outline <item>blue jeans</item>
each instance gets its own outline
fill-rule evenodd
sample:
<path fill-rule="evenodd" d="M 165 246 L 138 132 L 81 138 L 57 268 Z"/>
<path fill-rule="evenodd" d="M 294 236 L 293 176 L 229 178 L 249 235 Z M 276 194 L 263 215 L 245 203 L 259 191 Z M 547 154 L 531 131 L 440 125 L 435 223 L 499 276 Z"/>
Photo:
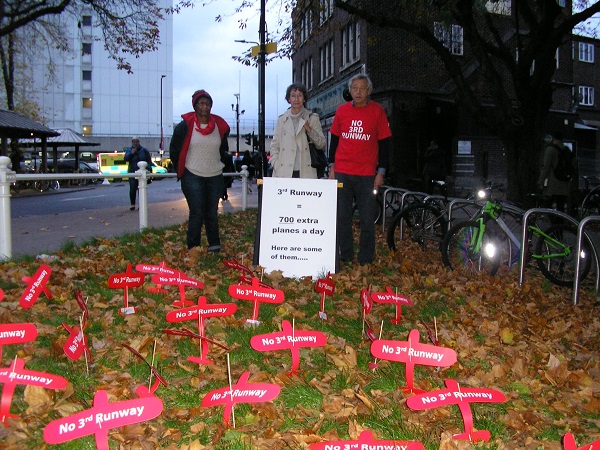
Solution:
<path fill-rule="evenodd" d="M 201 229 L 204 224 L 205 227 L 209 250 L 215 250 L 220 249 L 220 242 L 218 220 L 218 210 L 219 200 L 223 193 L 224 187 L 224 180 L 222 175 L 211 177 L 201 177 L 194 174 L 186 169 L 181 180 L 181 187 L 189 208 L 189 218 L 187 232 L 187 245 L 189 249 L 200 245 L 201 239 Z"/>
<path fill-rule="evenodd" d="M 336 179 L 344 185 L 338 189 L 337 220 L 337 236 L 340 259 L 344 261 L 352 261 L 354 257 L 354 242 L 352 230 L 352 225 L 355 205 L 358 209 L 360 226 L 359 247 L 357 258 L 360 264 L 368 264 L 373 261 L 375 250 L 375 231 L 376 197 L 373 193 L 373 189 L 375 176 L 363 176 L 349 175 L 335 172 Z"/>

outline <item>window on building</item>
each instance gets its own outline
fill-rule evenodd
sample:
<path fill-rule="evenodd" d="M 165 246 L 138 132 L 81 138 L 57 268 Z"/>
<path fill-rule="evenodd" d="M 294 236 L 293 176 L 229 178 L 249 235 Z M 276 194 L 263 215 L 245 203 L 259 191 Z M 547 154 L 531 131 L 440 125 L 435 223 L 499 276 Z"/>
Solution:
<path fill-rule="evenodd" d="M 321 25 L 323 24 L 332 16 L 333 12 L 334 4 L 334 0 L 320 0 L 319 18 L 319 22 Z"/>
<path fill-rule="evenodd" d="M 301 18 L 300 29 L 300 42 L 302 43 L 306 41 L 312 33 L 312 10 L 308 9 L 304 12 Z"/>
<path fill-rule="evenodd" d="M 497 0 L 495 1 L 488 1 L 486 4 L 486 8 L 488 12 L 497 14 L 506 15 L 511 15 L 511 0 Z"/>
<path fill-rule="evenodd" d="M 334 69 L 334 49 L 333 38 L 325 43 L 320 49 L 320 80 L 322 81 L 332 76 Z"/>
<path fill-rule="evenodd" d="M 580 100 L 579 104 L 585 106 L 593 106 L 594 104 L 594 87 L 584 86 L 579 86 L 579 94 Z"/>
<path fill-rule="evenodd" d="M 358 22 L 347 25 L 342 31 L 342 68 L 360 59 L 360 26 Z"/>
<path fill-rule="evenodd" d="M 92 61 L 92 44 L 90 43 L 82 43 L 82 62 L 87 63 L 91 63 Z"/>
<path fill-rule="evenodd" d="M 556 0 L 557 4 L 562 7 L 565 7 L 566 5 L 565 0 Z"/>
<path fill-rule="evenodd" d="M 440 22 L 434 22 L 434 32 L 435 36 L 445 47 L 449 49 L 450 53 L 456 55 L 463 55 L 463 30 L 461 26 L 457 25 L 447 25 Z"/>
<path fill-rule="evenodd" d="M 593 63 L 594 61 L 594 45 L 590 43 L 579 42 L 579 61 Z"/>
<path fill-rule="evenodd" d="M 301 83 L 305 85 L 308 90 L 312 89 L 313 85 L 313 60 L 310 56 L 305 62 L 301 63 L 300 67 L 301 77 Z"/>
<path fill-rule="evenodd" d="M 82 128 L 82 135 L 87 136 L 91 136 L 92 134 L 92 126 L 90 125 L 83 125 Z"/>
<path fill-rule="evenodd" d="M 92 89 L 92 71 L 90 70 L 83 70 L 82 73 L 82 89 L 88 91 Z"/>
<path fill-rule="evenodd" d="M 81 16 L 81 21 L 80 19 L 79 25 L 80 31 L 83 36 L 88 37 L 88 38 L 92 36 L 92 16 L 88 14 L 89 15 L 85 15 Z"/>
<path fill-rule="evenodd" d="M 91 119 L 92 117 L 92 98 L 90 97 L 86 97 L 82 98 L 82 118 L 87 119 Z"/>

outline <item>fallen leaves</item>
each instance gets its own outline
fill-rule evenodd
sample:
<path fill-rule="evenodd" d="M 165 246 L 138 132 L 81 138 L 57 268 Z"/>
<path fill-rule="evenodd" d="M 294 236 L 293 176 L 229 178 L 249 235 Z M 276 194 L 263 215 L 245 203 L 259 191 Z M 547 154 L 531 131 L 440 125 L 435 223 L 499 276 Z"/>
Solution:
<path fill-rule="evenodd" d="M 384 439 L 404 426 L 426 441 L 428 449 L 464 449 L 472 445 L 452 439 L 452 434 L 461 431 L 456 407 L 414 412 L 404 404 L 409 395 L 397 387 L 404 384 L 404 369 L 399 364 L 381 360 L 377 371 L 368 370 L 370 343 L 361 336 L 359 294 L 362 287 L 380 291 L 389 286 L 412 299 L 415 306 L 403 309 L 401 325 L 392 325 L 393 311 L 389 305 L 375 305 L 368 319 L 377 335 L 383 322 L 383 339 L 406 340 L 409 330 L 418 328 L 425 343 L 426 323 L 432 328 L 435 319 L 439 344 L 457 350 L 459 362 L 449 369 L 423 368 L 416 371 L 415 384 L 425 390 L 437 389 L 451 373 L 463 386 L 492 387 L 504 392 L 509 400 L 502 408 L 486 410 L 474 405 L 474 416 L 489 414 L 502 430 L 488 443 L 498 449 L 560 449 L 560 442 L 542 434 L 551 429 L 558 438 L 569 429 L 577 432 L 580 445 L 599 437 L 600 407 L 600 318 L 593 293 L 583 290 L 579 307 L 571 306 L 570 290 L 548 286 L 534 268 L 527 268 L 526 284 L 518 286 L 516 273 L 504 273 L 499 277 L 465 277 L 445 270 L 437 253 L 426 253 L 414 245 L 390 253 L 379 238 L 378 261 L 369 268 L 351 264 L 335 275 L 336 295 L 326 299 L 327 323 L 317 318 L 319 298 L 310 279 L 285 279 L 279 271 L 266 275 L 264 281 L 286 292 L 285 304 L 261 307 L 265 331 L 280 330 L 281 320 L 295 320 L 298 329 L 326 329 L 327 346 L 302 352 L 299 375 L 287 375 L 291 363 L 287 352 L 263 354 L 247 352 L 252 331 L 244 323 L 252 306 L 240 303 L 236 316 L 206 321 L 210 338 L 228 345 L 234 381 L 243 371 L 250 370 L 253 381 L 276 383 L 286 390 L 305 383 L 323 397 L 321 406 L 287 408 L 279 400 L 236 409 L 238 423 L 235 431 L 221 425 L 222 408 L 200 408 L 203 393 L 229 383 L 224 351 L 212 346 L 209 355 L 216 363 L 204 367 L 186 361 L 185 356 L 200 354 L 198 340 L 163 334 L 166 314 L 180 295 L 171 285 L 164 298 L 147 292 L 146 287 L 130 290 L 130 303 L 138 308 L 136 315 L 120 316 L 116 310 L 123 305 L 123 295 L 107 289 L 106 281 L 111 274 L 122 272 L 128 264 L 163 262 L 205 283 L 205 290 L 186 290 L 186 297 L 194 302 L 203 294 L 213 303 L 233 301 L 224 292 L 240 275 L 223 267 L 219 258 L 233 259 L 249 266 L 252 256 L 254 212 L 230 216 L 221 223 L 225 249 L 220 257 L 209 256 L 202 247 L 187 251 L 184 227 L 125 241 L 101 239 L 70 254 L 59 254 L 49 285 L 56 300 L 41 299 L 28 314 L 18 306 L 23 276 L 32 275 L 38 263 L 10 262 L 0 263 L 0 287 L 6 292 L 0 315 L 2 323 L 34 321 L 38 327 L 38 340 L 18 349 L 5 346 L 3 365 L 17 353 L 32 363 L 46 357 L 65 369 L 73 380 L 65 392 L 56 393 L 39 388 L 16 391 L 14 401 L 22 417 L 11 421 L 11 429 L 0 426 L 2 448 L 19 448 L 19 442 L 28 442 L 30 447 L 43 447 L 39 434 L 50 418 L 65 417 L 89 407 L 95 390 L 106 389 L 111 402 L 134 398 L 136 386 L 148 383 L 149 369 L 120 344 L 127 343 L 151 361 L 155 342 L 157 366 L 170 385 L 157 391 L 166 404 L 162 415 L 153 421 L 110 431 L 110 438 L 122 449 L 202 450 L 227 448 L 228 443 L 240 440 L 260 449 L 308 448 L 309 443 L 358 437 L 372 422 L 381 423 L 379 433 Z M 90 345 L 95 360 L 86 378 L 84 361 L 66 363 L 61 345 L 66 337 L 60 323 L 76 324 L 78 308 L 71 293 L 78 287 L 88 296 Z M 153 251 L 147 248 L 157 241 L 161 244 Z"/>

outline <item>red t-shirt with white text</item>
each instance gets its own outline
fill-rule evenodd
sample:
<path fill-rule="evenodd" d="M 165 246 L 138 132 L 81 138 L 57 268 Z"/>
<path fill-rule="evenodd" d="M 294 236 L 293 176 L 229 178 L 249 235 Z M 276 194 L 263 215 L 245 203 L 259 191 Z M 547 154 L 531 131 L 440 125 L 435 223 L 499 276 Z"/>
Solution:
<path fill-rule="evenodd" d="M 378 141 L 390 137 L 391 132 L 385 111 L 382 106 L 370 100 L 365 106 L 356 107 L 350 102 L 340 105 L 336 111 L 330 132 L 339 137 L 339 143 L 335 155 L 334 170 L 337 172 L 352 175 L 370 176 L 376 174 L 378 159 Z"/>

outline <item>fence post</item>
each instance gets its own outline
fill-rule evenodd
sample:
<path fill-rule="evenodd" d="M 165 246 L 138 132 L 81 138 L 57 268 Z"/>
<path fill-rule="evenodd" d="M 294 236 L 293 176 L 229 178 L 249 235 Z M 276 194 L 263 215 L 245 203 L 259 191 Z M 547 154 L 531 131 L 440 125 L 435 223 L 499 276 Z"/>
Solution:
<path fill-rule="evenodd" d="M 146 161 L 139 161 L 138 164 L 139 169 L 135 172 L 138 179 L 139 207 L 139 216 L 140 232 L 148 227 L 148 213 L 147 190 L 147 171 L 146 169 L 148 165 Z"/>
<path fill-rule="evenodd" d="M 10 259 L 12 256 L 12 231 L 11 224 L 10 187 L 11 183 L 15 181 L 15 172 L 8 169 L 8 166 L 11 161 L 7 156 L 0 156 L 0 241 L 0 259 Z"/>
<path fill-rule="evenodd" d="M 246 211 L 247 207 L 248 182 L 248 174 L 249 176 L 248 168 L 245 164 L 241 167 L 242 169 L 240 172 L 242 179 L 242 211 Z"/>

